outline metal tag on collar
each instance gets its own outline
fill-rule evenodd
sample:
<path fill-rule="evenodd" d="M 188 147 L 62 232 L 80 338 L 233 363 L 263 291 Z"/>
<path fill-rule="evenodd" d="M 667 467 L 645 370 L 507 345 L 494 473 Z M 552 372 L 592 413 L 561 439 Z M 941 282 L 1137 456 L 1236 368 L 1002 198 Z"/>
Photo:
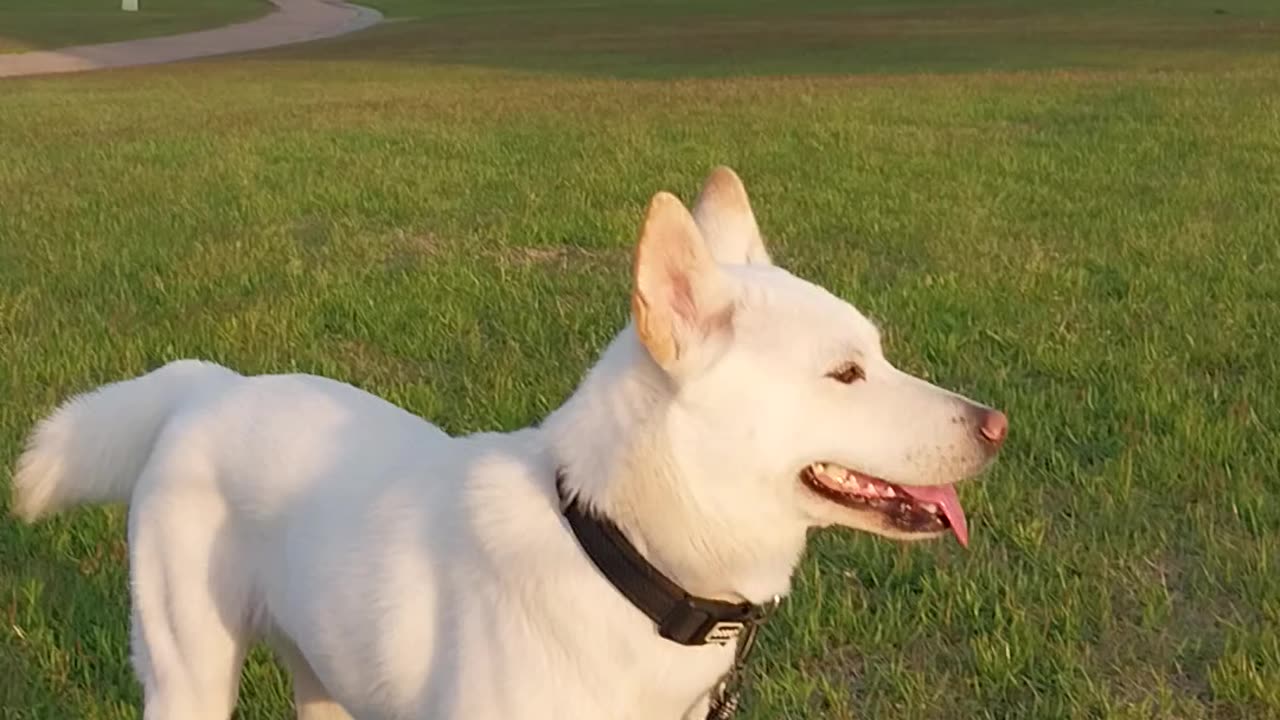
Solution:
<path fill-rule="evenodd" d="M 722 621 L 714 624 L 703 637 L 703 642 L 709 644 L 715 644 L 724 645 L 737 640 L 746 627 L 744 622 L 728 621 Z"/>

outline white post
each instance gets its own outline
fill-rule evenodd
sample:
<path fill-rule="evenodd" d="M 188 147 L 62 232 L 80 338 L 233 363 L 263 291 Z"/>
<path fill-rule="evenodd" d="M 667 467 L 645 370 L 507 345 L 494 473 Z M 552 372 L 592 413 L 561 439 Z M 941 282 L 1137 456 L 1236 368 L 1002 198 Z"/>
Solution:
<path fill-rule="evenodd" d="M 138 0 L 122 0 L 122 10 L 130 12 L 134 12 L 138 10 Z"/>

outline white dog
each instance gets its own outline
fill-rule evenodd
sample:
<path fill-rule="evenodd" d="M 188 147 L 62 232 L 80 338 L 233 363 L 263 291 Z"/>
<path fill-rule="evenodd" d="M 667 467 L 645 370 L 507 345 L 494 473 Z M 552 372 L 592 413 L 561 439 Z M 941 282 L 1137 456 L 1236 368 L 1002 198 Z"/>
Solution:
<path fill-rule="evenodd" d="M 271 643 L 292 675 L 300 719 L 597 720 L 705 718 L 721 679 L 734 664 L 737 623 L 701 628 L 673 641 L 605 569 L 567 518 L 567 507 L 618 530 L 625 545 L 696 603 L 748 608 L 785 594 L 811 528 L 836 524 L 905 540 L 968 532 L 953 484 L 983 471 L 1005 438 L 1005 415 L 898 371 L 883 357 L 876 327 L 849 304 L 771 264 L 742 184 L 731 170 L 719 167 L 708 179 L 692 215 L 676 197 L 660 192 L 650 203 L 634 256 L 633 323 L 617 336 L 571 398 L 538 428 L 453 438 L 424 420 L 344 383 L 306 375 L 246 377 L 216 365 L 185 360 L 72 399 L 37 427 L 15 473 L 15 512 L 28 521 L 78 503 L 128 501 L 134 665 L 144 687 L 146 720 L 226 720 L 234 708 L 244 653 L 258 639 Z"/>

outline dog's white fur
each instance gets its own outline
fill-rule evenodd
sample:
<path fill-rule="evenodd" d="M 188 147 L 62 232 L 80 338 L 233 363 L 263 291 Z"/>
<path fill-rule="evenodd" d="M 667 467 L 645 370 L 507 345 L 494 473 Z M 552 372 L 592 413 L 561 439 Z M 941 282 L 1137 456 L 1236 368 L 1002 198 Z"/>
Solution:
<path fill-rule="evenodd" d="M 731 664 L 732 646 L 685 647 L 669 642 L 596 571 L 561 518 L 554 477 L 563 468 L 570 492 L 615 521 L 648 559 L 692 593 L 757 603 L 785 593 L 811 527 L 837 524 L 897 537 L 879 514 L 849 509 L 807 490 L 796 474 L 812 461 L 832 461 L 903 485 L 951 483 L 978 473 L 992 457 L 974 429 L 976 404 L 895 370 L 882 356 L 876 327 L 846 303 L 770 264 L 742 184 L 731 170 L 719 168 L 709 178 L 692 216 L 676 198 L 661 192 L 651 204 L 637 247 L 632 323 L 617 336 L 571 398 L 536 429 L 454 438 L 414 415 L 346 384 L 306 375 L 244 377 L 220 366 L 185 360 L 73 399 L 38 426 L 15 474 L 15 512 L 29 520 L 83 502 L 128 501 L 134 663 L 145 689 L 145 720 L 224 720 L 235 704 L 242 660 L 252 641 L 267 639 L 292 673 L 300 719 L 702 719 L 709 691 Z M 866 380 L 847 386 L 826 376 L 848 360 L 861 363 Z"/>

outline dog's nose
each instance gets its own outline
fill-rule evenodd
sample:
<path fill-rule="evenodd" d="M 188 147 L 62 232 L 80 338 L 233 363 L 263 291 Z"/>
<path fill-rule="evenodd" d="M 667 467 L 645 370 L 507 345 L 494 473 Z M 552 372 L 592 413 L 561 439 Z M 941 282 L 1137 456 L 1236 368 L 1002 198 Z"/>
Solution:
<path fill-rule="evenodd" d="M 1002 444 L 1007 434 L 1008 422 L 1005 414 L 997 410 L 988 410 L 981 415 L 979 427 L 979 433 L 988 442 L 997 447 Z"/>

